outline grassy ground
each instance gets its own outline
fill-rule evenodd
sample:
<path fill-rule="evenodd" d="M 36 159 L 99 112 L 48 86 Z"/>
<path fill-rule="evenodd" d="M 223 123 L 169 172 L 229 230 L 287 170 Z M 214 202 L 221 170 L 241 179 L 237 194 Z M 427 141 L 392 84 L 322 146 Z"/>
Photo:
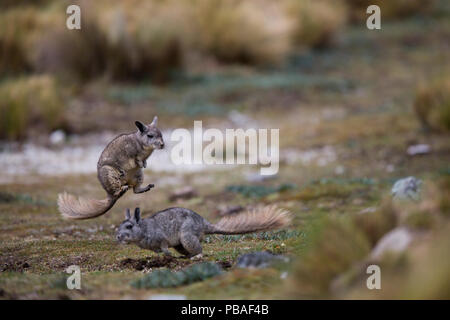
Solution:
<path fill-rule="evenodd" d="M 27 183 L 27 179 L 15 184 L 0 185 L 0 298 L 145 298 L 156 293 L 182 294 L 193 299 L 262 299 L 291 297 L 288 282 L 280 277 L 286 269 L 239 270 L 232 267 L 240 253 L 267 250 L 288 255 L 295 261 L 305 259 L 311 235 L 311 226 L 326 215 L 348 217 L 370 207 L 378 207 L 397 178 L 413 175 L 428 182 L 447 176 L 449 172 L 450 149 L 448 135 L 425 135 L 411 108 L 417 84 L 438 73 L 450 59 L 450 52 L 444 40 L 450 36 L 449 20 L 442 17 L 434 19 L 411 19 L 396 23 L 385 23 L 381 32 L 354 27 L 346 32 L 338 46 L 332 49 L 296 55 L 284 68 L 273 70 L 241 70 L 221 72 L 212 76 L 182 76 L 178 82 L 163 88 L 149 85 L 131 86 L 117 85 L 112 87 L 96 82 L 79 94 L 72 122 L 89 128 L 123 130 L 136 117 L 147 118 L 149 113 L 159 113 L 162 126 L 192 126 L 193 119 L 201 119 L 210 126 L 229 124 L 222 120 L 228 113 L 229 108 L 237 109 L 264 127 L 280 128 L 281 150 L 317 150 L 330 145 L 337 159 L 321 164 L 295 161 L 295 154 L 288 154 L 275 179 L 257 183 L 245 181 L 244 175 L 252 169 L 241 167 L 225 171 L 215 171 L 179 175 L 147 171 L 146 181 L 155 182 L 156 188 L 144 195 L 126 194 L 108 214 L 95 220 L 78 222 L 63 221 L 58 213 L 55 201 L 57 194 L 64 189 L 72 193 L 101 198 L 103 193 L 94 175 L 41 178 L 38 183 Z M 204 261 L 219 261 L 226 271 L 223 275 L 179 288 L 139 290 L 131 287 L 130 282 L 155 268 L 166 267 L 177 270 L 194 262 L 184 259 L 167 259 L 133 246 L 117 245 L 114 240 L 114 229 L 121 222 L 124 208 L 139 205 L 144 209 L 144 215 L 175 205 L 191 208 L 212 221 L 220 219 L 217 213 L 219 206 L 233 204 L 247 206 L 261 203 L 274 203 L 293 212 L 294 222 L 291 232 L 239 238 L 213 236 L 204 245 Z M 254 196 L 227 191 L 229 185 L 265 188 L 278 186 L 284 183 L 293 184 L 293 189 Z M 64 270 L 73 263 L 82 267 L 82 290 L 66 290 L 64 283 Z M 190 200 L 169 201 L 168 193 L 183 185 L 193 186 L 198 195 Z M 408 156 L 406 150 L 410 144 L 429 143 L 432 152 L 422 156 Z M 90 116 L 105 103 L 110 113 L 98 121 Z M 175 185 L 163 185 L 167 179 L 177 179 Z M 357 292 L 349 297 L 365 296 Z"/>

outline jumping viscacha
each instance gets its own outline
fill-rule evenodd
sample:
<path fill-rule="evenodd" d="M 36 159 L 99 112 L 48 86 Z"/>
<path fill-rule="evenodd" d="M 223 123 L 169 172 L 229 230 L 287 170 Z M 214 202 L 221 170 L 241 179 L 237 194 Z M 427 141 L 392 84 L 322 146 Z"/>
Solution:
<path fill-rule="evenodd" d="M 74 219 L 88 219 L 100 216 L 107 212 L 115 203 L 129 188 L 133 188 L 134 193 L 142 193 L 148 191 L 155 186 L 152 183 L 142 188 L 143 178 L 143 168 L 146 168 L 146 161 L 155 149 L 164 149 L 164 143 L 161 132 L 157 127 L 157 117 L 155 116 L 151 124 L 146 125 L 138 121 L 134 122 L 138 130 L 132 133 L 119 135 L 109 143 L 103 151 L 99 159 L 97 166 L 97 170 L 98 178 L 107 195 L 106 199 L 100 200 L 82 198 L 78 198 L 65 192 L 58 195 L 58 204 L 59 210 L 65 218 Z"/>

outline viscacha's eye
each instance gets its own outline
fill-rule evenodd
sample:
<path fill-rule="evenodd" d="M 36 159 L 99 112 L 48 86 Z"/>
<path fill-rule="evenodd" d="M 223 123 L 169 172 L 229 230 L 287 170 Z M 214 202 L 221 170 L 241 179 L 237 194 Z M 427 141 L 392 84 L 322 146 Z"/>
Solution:
<path fill-rule="evenodd" d="M 150 137 L 150 139 L 154 138 L 154 135 L 150 134 L 151 135 L 147 135 L 149 139 Z"/>
<path fill-rule="evenodd" d="M 127 224 L 126 229 L 132 229 L 132 225 L 128 225 Z"/>

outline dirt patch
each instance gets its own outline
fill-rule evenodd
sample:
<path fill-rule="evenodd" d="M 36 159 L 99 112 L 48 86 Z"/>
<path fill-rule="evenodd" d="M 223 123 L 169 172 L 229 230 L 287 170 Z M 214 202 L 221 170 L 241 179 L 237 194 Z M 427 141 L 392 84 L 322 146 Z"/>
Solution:
<path fill-rule="evenodd" d="M 230 269 L 233 265 L 233 262 L 231 261 L 220 261 L 216 263 L 222 267 L 222 268 L 226 270 L 226 269 Z"/>
<path fill-rule="evenodd" d="M 192 263 L 192 261 L 186 259 L 173 257 L 174 256 L 158 256 L 154 257 L 148 257 L 140 259 L 136 259 L 128 258 L 120 261 L 119 266 L 121 268 L 129 268 L 140 271 L 153 268 L 160 268 L 165 267 L 171 269 L 179 269 Z"/>
<path fill-rule="evenodd" d="M 0 272 L 6 272 L 10 271 L 17 272 L 24 272 L 25 270 L 30 268 L 32 266 L 26 261 L 21 259 L 17 259 L 13 257 L 6 257 L 0 261 Z"/>
<path fill-rule="evenodd" d="M 7 256 L 0 256 L 0 272 L 23 272 L 27 270 L 32 271 L 36 271 L 36 269 L 48 269 L 54 271 L 65 271 L 70 265 L 77 265 L 83 268 L 83 270 L 90 271 L 100 270 L 103 269 L 92 264 L 92 254 L 87 255 L 82 255 L 67 257 L 57 257 L 53 258 L 39 257 L 16 257 L 11 255 Z"/>

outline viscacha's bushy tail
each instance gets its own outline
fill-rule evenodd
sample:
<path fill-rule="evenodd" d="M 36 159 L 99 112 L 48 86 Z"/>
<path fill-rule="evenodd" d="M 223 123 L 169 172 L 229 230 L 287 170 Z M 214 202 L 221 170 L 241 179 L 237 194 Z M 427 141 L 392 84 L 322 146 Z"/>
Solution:
<path fill-rule="evenodd" d="M 117 200 L 116 198 L 109 197 L 105 199 L 101 200 L 78 198 L 65 192 L 58 195 L 58 207 L 60 212 L 64 218 L 71 219 L 90 219 L 104 214 L 114 205 Z"/>
<path fill-rule="evenodd" d="M 241 234 L 285 228 L 291 223 L 291 216 L 289 212 L 280 208 L 275 205 L 267 206 L 254 209 L 246 213 L 230 216 L 223 218 L 216 224 L 210 225 L 206 233 L 213 234 Z"/>

